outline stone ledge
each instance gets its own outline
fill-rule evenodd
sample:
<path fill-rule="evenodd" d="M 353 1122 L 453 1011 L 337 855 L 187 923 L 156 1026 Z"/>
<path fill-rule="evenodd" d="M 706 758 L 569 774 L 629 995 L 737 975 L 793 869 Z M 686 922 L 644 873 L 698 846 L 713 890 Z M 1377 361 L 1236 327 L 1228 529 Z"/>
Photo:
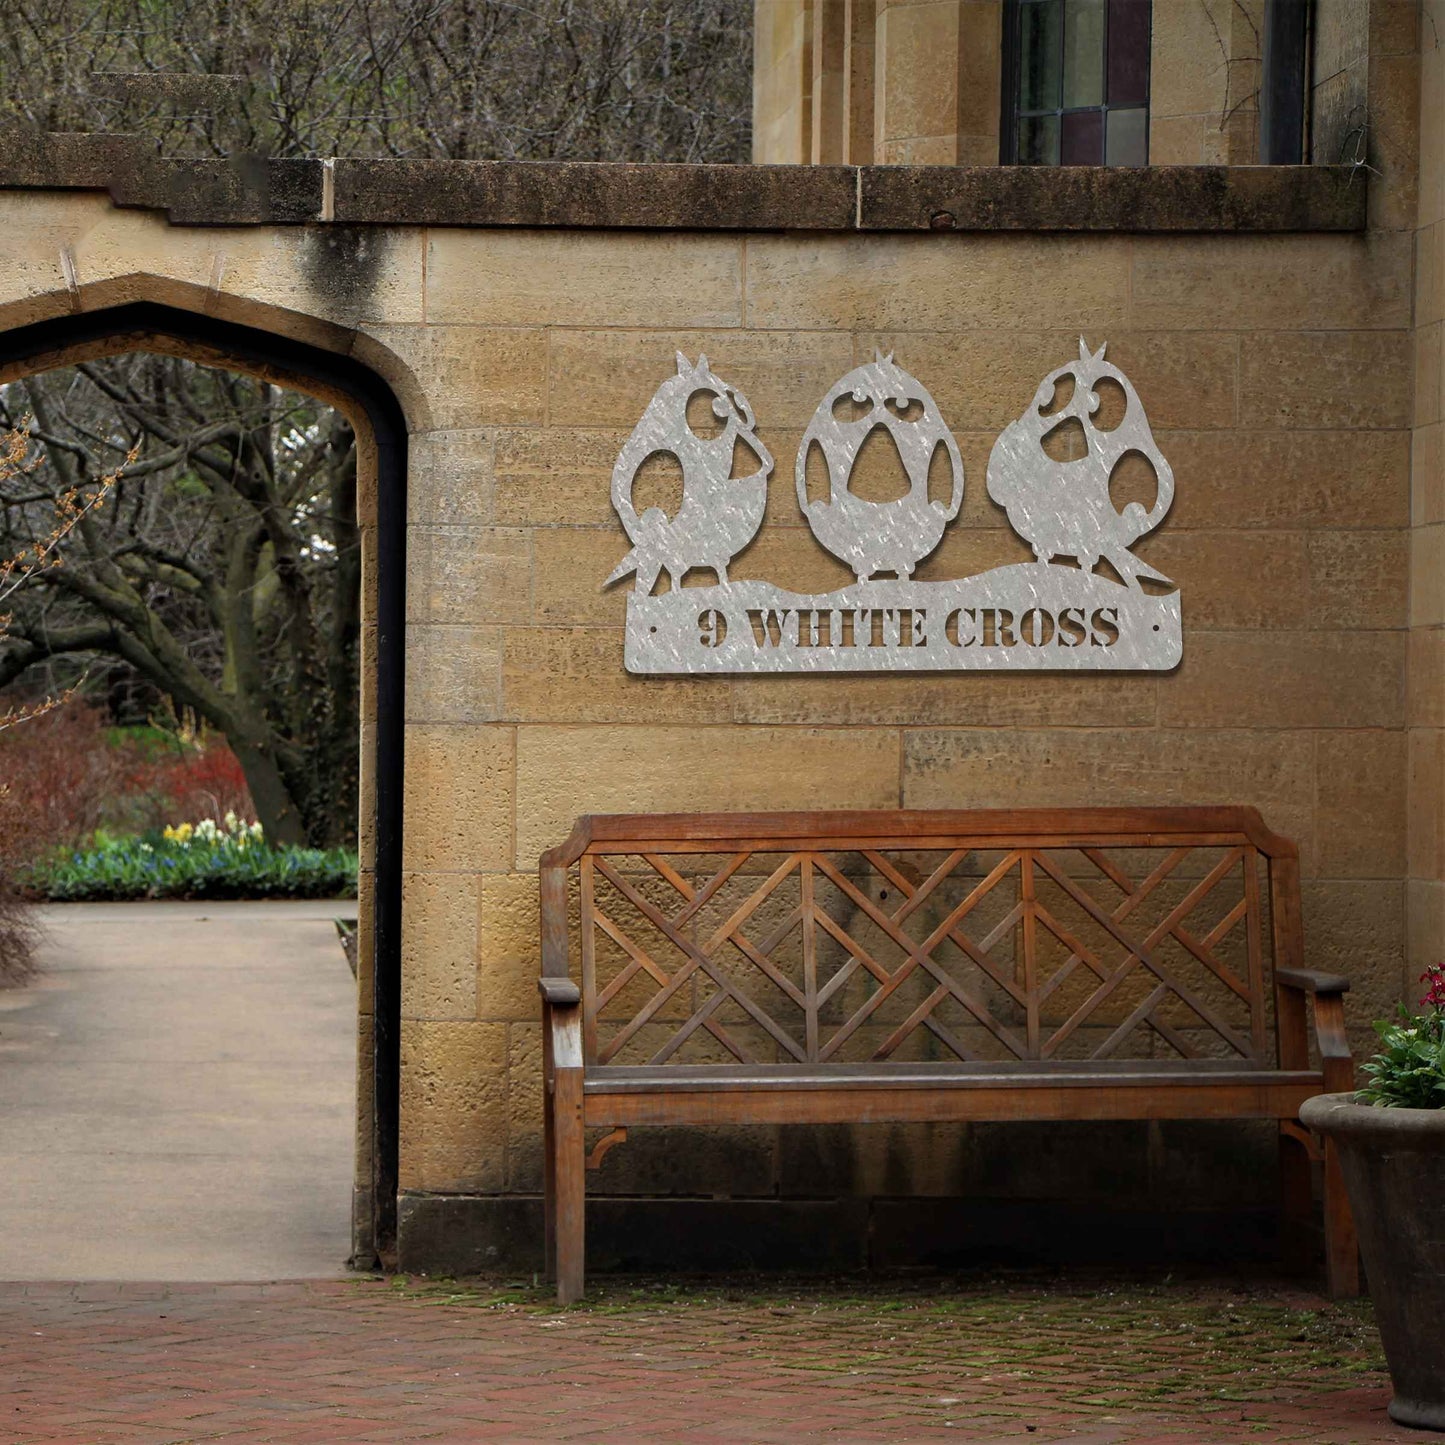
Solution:
<path fill-rule="evenodd" d="M 866 167 L 861 170 L 858 224 L 859 230 L 1058 231 L 1074 232 L 1109 231 L 1141 233 L 1362 231 L 1365 227 L 1367 188 L 1364 175 L 1347 166 L 1168 166 L 1141 168 L 1065 167 L 993 167 L 957 168 L 931 167 Z"/>
<path fill-rule="evenodd" d="M 462 226 L 773 231 L 784 230 L 848 230 L 854 227 L 857 196 L 857 169 L 843 166 L 742 166 L 701 164 L 547 163 L 428 160 L 403 161 L 338 159 L 335 163 L 334 220 L 342 223 Z"/>
<path fill-rule="evenodd" d="M 135 136 L 54 134 L 9 129 L 0 134 L 0 189 L 105 189 L 117 205 L 163 212 L 176 225 L 338 224 L 724 231 L 1246 233 L 1363 231 L 1366 221 L 1366 180 L 1350 167 L 1207 167 L 1107 168 L 759 166 L 477 162 L 434 160 L 271 160 L 253 155 L 205 161 L 159 157 Z"/>

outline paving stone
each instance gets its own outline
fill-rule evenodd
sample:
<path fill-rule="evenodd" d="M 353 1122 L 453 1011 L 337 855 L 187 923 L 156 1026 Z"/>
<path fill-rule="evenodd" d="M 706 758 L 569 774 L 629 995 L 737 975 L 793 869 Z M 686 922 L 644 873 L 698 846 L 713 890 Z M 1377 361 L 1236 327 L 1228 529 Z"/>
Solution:
<path fill-rule="evenodd" d="M 229 1445 L 429 1441 L 689 1441 L 689 1445 L 1023 1439 L 1090 1445 L 1401 1442 L 1414 1438 L 1387 1420 L 1388 1383 L 1368 1302 L 1331 1303 L 1281 1281 L 1178 1281 L 1025 1275 L 890 1279 L 656 1281 L 610 1278 L 594 1285 L 585 1304 L 561 1311 L 536 1284 L 364 1279 L 267 1284 L 0 1284 L 0 1338 L 6 1340 L 6 1377 L 0 1385 L 0 1441 L 7 1445 L 217 1442 Z"/>

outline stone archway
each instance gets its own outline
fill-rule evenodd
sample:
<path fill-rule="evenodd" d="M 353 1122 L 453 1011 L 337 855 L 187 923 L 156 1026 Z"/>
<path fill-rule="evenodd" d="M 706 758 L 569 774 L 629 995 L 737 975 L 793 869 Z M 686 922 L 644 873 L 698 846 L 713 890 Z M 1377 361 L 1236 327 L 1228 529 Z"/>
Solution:
<path fill-rule="evenodd" d="M 375 724 L 373 746 L 363 748 L 362 771 L 375 785 L 363 788 L 361 834 L 372 839 L 370 860 L 364 842 L 360 886 L 362 923 L 370 916 L 371 961 L 369 999 L 363 993 L 359 1019 L 358 1113 L 370 1126 L 358 1135 L 353 1253 L 390 1259 L 395 1249 L 398 1164 L 401 982 L 401 839 L 402 831 L 406 533 L 407 421 L 391 385 L 376 371 L 351 356 L 275 332 L 152 301 L 137 301 L 58 317 L 0 331 L 0 382 L 93 358 L 130 351 L 160 351 L 242 371 L 311 394 L 343 411 L 358 437 L 364 568 L 375 570 L 373 614 L 363 602 L 363 636 L 375 633 L 370 658 L 363 647 L 363 686 Z"/>

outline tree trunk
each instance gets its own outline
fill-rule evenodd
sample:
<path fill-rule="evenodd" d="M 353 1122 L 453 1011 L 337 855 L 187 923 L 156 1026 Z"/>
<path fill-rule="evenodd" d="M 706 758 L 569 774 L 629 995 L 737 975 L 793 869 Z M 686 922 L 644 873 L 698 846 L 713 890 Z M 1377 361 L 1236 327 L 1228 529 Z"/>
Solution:
<path fill-rule="evenodd" d="M 296 805 L 282 778 L 274 756 L 267 748 L 233 737 L 227 739 L 241 765 L 267 842 L 276 845 L 308 846 L 309 842 L 300 809 Z"/>

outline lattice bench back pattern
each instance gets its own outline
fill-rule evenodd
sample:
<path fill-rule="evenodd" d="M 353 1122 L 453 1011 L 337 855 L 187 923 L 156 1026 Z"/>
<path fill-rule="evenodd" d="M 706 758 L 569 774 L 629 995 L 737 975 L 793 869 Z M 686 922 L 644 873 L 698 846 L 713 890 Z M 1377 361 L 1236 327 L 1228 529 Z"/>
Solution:
<path fill-rule="evenodd" d="M 679 815 L 586 818 L 541 862 L 549 1258 L 565 1300 L 582 1291 L 583 1128 L 610 1128 L 587 1162 L 594 1168 L 630 1125 L 653 1123 L 879 1121 L 893 1119 L 1264 1117 L 1280 1120 L 1286 1229 L 1295 1238 L 1310 1207 L 1309 1160 L 1320 1152 L 1295 1117 L 1305 1096 L 1353 1086 L 1341 1001 L 1346 980 L 1303 970 L 1297 850 L 1247 807 L 1036 811 Z M 1332 1288 L 1353 1289 L 1353 1240 L 1333 1158 L 1326 1158 L 1326 1219 Z M 1323 1067 L 1310 1067 L 1305 996 L 1312 993 Z"/>

